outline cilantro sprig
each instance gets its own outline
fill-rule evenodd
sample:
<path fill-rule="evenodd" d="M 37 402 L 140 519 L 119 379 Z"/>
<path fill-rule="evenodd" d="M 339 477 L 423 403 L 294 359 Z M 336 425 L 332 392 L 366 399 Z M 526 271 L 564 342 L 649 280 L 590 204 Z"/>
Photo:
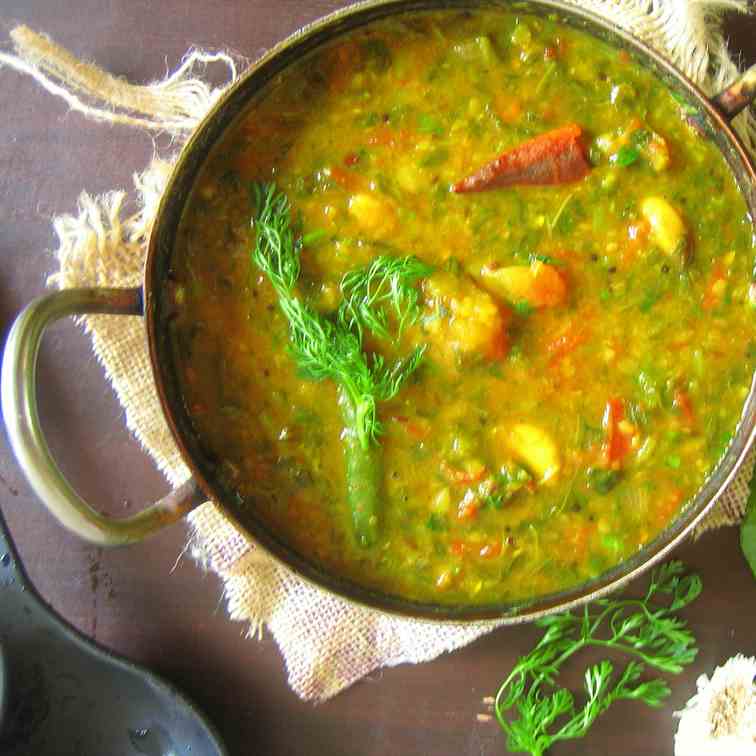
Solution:
<path fill-rule="evenodd" d="M 683 564 L 673 561 L 662 566 L 653 573 L 646 595 L 642 599 L 598 600 L 578 613 L 562 613 L 537 620 L 536 624 L 545 629 L 545 633 L 534 649 L 521 659 L 498 690 L 494 705 L 497 720 L 506 734 L 508 750 L 541 756 L 558 741 L 583 737 L 599 715 L 617 700 L 626 699 L 641 701 L 652 707 L 659 707 L 670 693 L 669 685 L 661 679 L 641 681 L 645 665 L 669 673 L 678 673 L 695 659 L 697 652 L 695 637 L 677 613 L 697 598 L 703 588 L 700 576 L 686 574 Z M 590 647 L 596 647 L 626 654 L 633 658 L 617 677 L 612 662 L 605 660 L 589 667 L 584 674 L 585 702 L 579 709 L 572 692 L 555 684 L 563 664 L 580 651 Z"/>

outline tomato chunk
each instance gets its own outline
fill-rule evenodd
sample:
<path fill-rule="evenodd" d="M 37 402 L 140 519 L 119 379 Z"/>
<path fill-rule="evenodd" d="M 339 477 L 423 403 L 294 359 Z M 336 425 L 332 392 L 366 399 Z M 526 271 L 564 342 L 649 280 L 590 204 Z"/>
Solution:
<path fill-rule="evenodd" d="M 682 422 L 687 428 L 692 429 L 695 424 L 695 417 L 690 396 L 687 392 L 681 389 L 675 391 L 673 402 L 674 406 L 680 411 Z"/>
<path fill-rule="evenodd" d="M 727 285 L 727 272 L 721 260 L 717 260 L 712 269 L 707 287 L 703 297 L 702 306 L 704 310 L 710 310 L 719 305 L 723 298 Z"/>
<path fill-rule="evenodd" d="M 563 358 L 567 356 L 588 339 L 588 331 L 576 321 L 572 321 L 568 325 L 557 338 L 547 344 L 546 349 L 550 356 L 550 367 L 556 367 Z"/>
<path fill-rule="evenodd" d="M 486 472 L 486 467 L 477 461 L 473 461 L 465 465 L 465 469 L 459 469 L 451 466 L 444 460 L 442 460 L 440 466 L 441 471 L 448 481 L 452 483 L 467 484 L 479 482 L 484 476 Z"/>
<path fill-rule="evenodd" d="M 605 439 L 603 450 L 604 459 L 608 466 L 616 468 L 631 450 L 631 439 L 630 435 L 623 433 L 619 425 L 625 418 L 624 402 L 618 398 L 610 398 L 606 405 L 602 422 L 605 433 Z"/>

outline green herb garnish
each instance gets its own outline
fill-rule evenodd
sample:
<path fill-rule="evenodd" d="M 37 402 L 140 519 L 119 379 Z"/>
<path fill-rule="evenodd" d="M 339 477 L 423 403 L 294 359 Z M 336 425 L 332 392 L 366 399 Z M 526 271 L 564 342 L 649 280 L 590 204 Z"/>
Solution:
<path fill-rule="evenodd" d="M 435 118 L 427 114 L 419 114 L 417 121 L 417 130 L 421 133 L 437 136 L 441 136 L 444 134 L 444 130 L 440 122 Z"/>
<path fill-rule="evenodd" d="M 433 532 L 442 532 L 447 530 L 448 528 L 446 520 L 443 516 L 436 513 L 431 513 L 426 522 L 426 527 Z"/>
<path fill-rule="evenodd" d="M 565 263 L 561 260 L 552 256 L 539 253 L 530 253 L 528 256 L 528 260 L 531 264 L 536 261 L 558 267 L 563 267 Z"/>
<path fill-rule="evenodd" d="M 640 128 L 633 131 L 631 137 L 630 141 L 633 146 L 639 148 L 647 146 L 651 140 L 652 136 L 652 132 L 644 128 Z"/>
<path fill-rule="evenodd" d="M 620 479 L 620 473 L 619 471 L 596 467 L 591 467 L 586 471 L 587 482 L 589 487 L 601 494 L 607 494 L 617 485 Z"/>
<path fill-rule="evenodd" d="M 380 355 L 370 356 L 363 351 L 362 326 L 384 322 L 374 310 L 366 321 L 367 313 L 355 305 L 357 315 L 354 322 L 342 313 L 335 320 L 320 314 L 297 295 L 296 287 L 300 272 L 301 237 L 294 234 L 289 199 L 272 184 L 254 183 L 251 192 L 255 214 L 252 225 L 256 231 L 256 242 L 252 254 L 253 263 L 267 276 L 278 296 L 279 305 L 289 324 L 289 350 L 304 377 L 314 380 L 333 379 L 339 387 L 339 404 L 345 424 L 343 436 L 347 483 L 347 497 L 352 512 L 354 529 L 359 544 L 367 546 L 377 541 L 377 510 L 379 499 L 380 465 L 375 453 L 375 443 L 382 430 L 377 414 L 377 403 L 393 398 L 407 379 L 419 366 L 425 347 L 415 348 L 407 357 L 388 366 Z M 407 318 L 416 301 L 397 281 L 397 291 L 401 293 L 400 310 Z M 357 271 L 355 280 L 363 281 L 370 277 L 366 271 Z M 384 302 L 381 287 L 372 290 L 378 302 Z"/>
<path fill-rule="evenodd" d="M 638 148 L 631 145 L 623 145 L 618 151 L 615 156 L 615 163 L 621 167 L 627 167 L 635 163 L 640 157 L 640 151 Z"/>
<path fill-rule="evenodd" d="M 642 599 L 598 600 L 577 614 L 565 613 L 536 620 L 536 624 L 545 629 L 545 633 L 533 651 L 521 659 L 497 692 L 494 706 L 497 720 L 506 734 L 508 750 L 540 756 L 558 741 L 583 737 L 598 716 L 615 701 L 623 699 L 639 700 L 653 707 L 659 707 L 671 691 L 664 680 L 641 681 L 644 664 L 675 675 L 693 661 L 697 653 L 694 636 L 676 613 L 693 601 L 701 593 L 702 583 L 698 575 L 684 575 L 685 567 L 679 562 L 670 562 L 654 571 L 648 590 Z M 579 651 L 590 647 L 597 647 L 623 653 L 635 658 L 615 678 L 612 662 L 605 660 L 589 667 L 584 676 L 586 702 L 577 710 L 573 694 L 565 688 L 557 687 L 555 681 L 564 663 Z M 512 709 L 518 716 L 512 720 L 506 716 Z"/>
<path fill-rule="evenodd" d="M 657 289 L 651 289 L 646 291 L 639 304 L 639 310 L 644 313 L 648 313 L 659 300 L 662 296 L 662 292 Z"/>
<path fill-rule="evenodd" d="M 559 230 L 564 234 L 568 233 L 572 228 L 574 224 L 574 219 L 570 214 L 564 213 L 567 207 L 575 195 L 575 192 L 571 192 L 564 199 L 558 209 L 554 217 L 548 224 L 549 235 L 552 236 L 554 231 Z"/>
<path fill-rule="evenodd" d="M 448 160 L 450 155 L 449 151 L 446 148 L 440 147 L 426 154 L 418 160 L 419 166 L 426 168 L 432 168 L 440 166 Z"/>
<path fill-rule="evenodd" d="M 418 303 L 419 295 L 415 285 L 420 279 L 429 275 L 433 269 L 413 256 L 399 258 L 379 256 L 367 267 L 349 272 L 342 278 L 341 287 L 343 301 L 339 313 L 339 320 L 347 330 L 357 332 L 361 335 L 364 326 L 380 338 L 391 339 L 388 328 L 388 311 L 393 312 L 398 324 L 396 339 L 400 337 L 404 329 L 416 321 L 420 311 Z"/>
<path fill-rule="evenodd" d="M 642 150 L 648 145 L 653 134 L 647 129 L 640 128 L 633 131 L 630 137 L 628 144 L 622 146 L 612 157 L 610 161 L 621 167 L 628 167 L 636 163 L 640 158 L 642 154 Z"/>
<path fill-rule="evenodd" d="M 484 498 L 484 506 L 491 506 L 496 509 L 500 509 L 531 481 L 532 477 L 526 469 L 517 465 L 502 467 L 495 477 L 496 486 L 494 490 Z"/>
<path fill-rule="evenodd" d="M 526 317 L 533 313 L 533 308 L 531 304 L 525 300 L 514 302 L 513 307 L 516 312 L 520 315 Z"/>
<path fill-rule="evenodd" d="M 314 246 L 327 238 L 328 232 L 324 229 L 315 229 L 302 236 L 302 246 Z"/>

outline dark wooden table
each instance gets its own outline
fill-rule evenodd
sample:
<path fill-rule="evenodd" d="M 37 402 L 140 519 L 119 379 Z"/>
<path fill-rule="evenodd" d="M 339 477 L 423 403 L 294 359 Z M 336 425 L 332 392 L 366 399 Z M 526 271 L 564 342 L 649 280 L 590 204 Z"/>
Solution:
<path fill-rule="evenodd" d="M 246 628 L 226 618 L 218 579 L 202 573 L 182 552 L 187 534 L 180 524 L 145 544 L 112 552 L 92 548 L 63 531 L 30 493 L 0 433 L 0 503 L 33 582 L 61 614 L 97 641 L 155 669 L 185 690 L 216 723 L 233 754 L 401 754 L 503 754 L 505 742 L 494 724 L 477 722 L 482 697 L 492 694 L 519 654 L 529 649 L 539 635 L 533 627 L 502 629 L 463 650 L 424 665 L 395 668 L 377 673 L 322 706 L 301 703 L 288 689 L 281 657 L 271 638 L 246 639 Z M 131 174 L 145 165 L 153 152 L 151 137 L 132 129 L 91 124 L 25 78 L 8 70 L 0 70 L 0 333 L 3 340 L 16 313 L 31 298 L 45 291 L 45 277 L 54 269 L 52 215 L 73 210 L 80 190 L 96 192 L 131 185 Z M 108 70 L 138 82 L 156 79 L 175 66 L 190 45 L 230 49 L 252 58 L 297 27 L 345 3 L 334 0 L 108 0 L 2 0 L 0 20 L 4 32 L 20 21 L 46 32 L 80 56 L 93 59 Z M 40 367 L 41 417 L 53 450 L 65 472 L 86 498 L 112 513 L 150 500 L 165 492 L 165 482 L 126 431 L 120 409 L 91 354 L 87 339 L 69 322 L 54 327 L 45 342 Z M 657 712 L 633 704 L 619 704 L 596 724 L 587 740 L 553 749 L 555 756 L 571 754 L 659 755 L 672 753 L 673 711 L 693 693 L 695 677 L 737 652 L 756 654 L 756 585 L 738 549 L 736 529 L 715 532 L 679 550 L 678 556 L 702 573 L 706 586 L 702 600 L 687 613 L 702 646 L 696 663 L 675 681 L 670 704 Z M 750 63 L 756 58 L 756 17 L 728 22 L 732 45 Z"/>

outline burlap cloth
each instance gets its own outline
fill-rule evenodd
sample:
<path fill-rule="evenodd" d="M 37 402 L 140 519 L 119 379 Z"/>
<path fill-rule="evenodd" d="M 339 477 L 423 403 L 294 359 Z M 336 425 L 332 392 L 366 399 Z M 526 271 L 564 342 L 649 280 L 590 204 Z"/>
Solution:
<path fill-rule="evenodd" d="M 189 551 L 203 566 L 221 576 L 230 617 L 248 624 L 251 637 L 268 629 L 281 649 L 292 689 L 304 699 L 325 700 L 378 667 L 425 661 L 460 647 L 498 626 L 495 622 L 466 625 L 441 625 L 400 619 L 349 604 L 303 582 L 252 545 L 210 501 L 189 515 Z M 222 91 L 206 85 L 197 70 L 214 61 L 227 66 L 229 82 L 237 76 L 234 62 L 228 55 L 190 51 L 179 70 L 161 82 L 137 87 L 80 61 L 45 38 L 21 26 L 11 32 L 16 55 L 0 52 L 0 63 L 28 74 L 86 117 L 169 133 L 174 146 L 180 144 Z M 50 276 L 50 285 L 62 288 L 85 286 L 133 286 L 141 284 L 148 235 L 161 193 L 170 171 L 172 158 L 154 159 L 147 170 L 135 176 L 135 195 L 120 191 L 97 197 L 81 194 L 77 214 L 55 218 L 54 225 L 60 243 L 55 255 L 60 268 Z M 728 55 L 720 29 L 719 14 L 724 9 L 748 12 L 749 0 L 571 0 L 610 19 L 661 51 L 710 94 L 735 77 L 737 68 Z M 154 388 L 143 323 L 139 318 L 93 316 L 81 318 L 96 354 L 125 411 L 128 426 L 173 486 L 181 483 L 189 476 L 161 413 Z M 701 530 L 735 524 L 743 517 L 754 453 Z M 737 120 L 738 130 L 753 153 L 756 145 L 756 124 L 752 113 L 743 113 Z"/>

